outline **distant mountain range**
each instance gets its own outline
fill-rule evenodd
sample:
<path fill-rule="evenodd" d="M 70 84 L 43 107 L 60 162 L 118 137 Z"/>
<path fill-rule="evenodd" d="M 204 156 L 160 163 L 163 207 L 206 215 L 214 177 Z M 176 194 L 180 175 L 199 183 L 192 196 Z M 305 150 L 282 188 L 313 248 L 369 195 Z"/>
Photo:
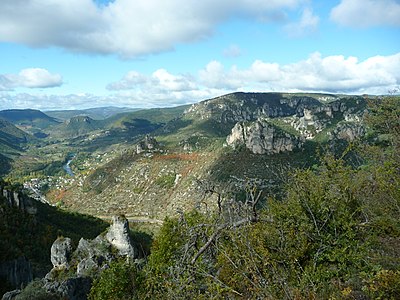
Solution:
<path fill-rule="evenodd" d="M 116 107 L 110 106 L 108 107 L 91 108 L 80 110 L 64 110 L 44 111 L 47 115 L 56 119 L 63 121 L 67 120 L 76 116 L 87 116 L 93 119 L 98 120 L 102 120 L 110 117 L 117 114 L 139 110 L 138 108 Z"/>

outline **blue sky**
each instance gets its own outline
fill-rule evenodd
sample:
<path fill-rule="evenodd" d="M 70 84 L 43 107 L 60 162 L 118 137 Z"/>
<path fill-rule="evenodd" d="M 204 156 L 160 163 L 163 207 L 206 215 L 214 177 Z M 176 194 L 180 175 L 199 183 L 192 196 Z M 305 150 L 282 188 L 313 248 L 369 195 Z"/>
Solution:
<path fill-rule="evenodd" d="M 73 109 L 106 106 L 152 107 L 177 105 L 191 103 L 236 91 L 271 91 L 294 92 L 298 91 L 361 94 L 386 94 L 400 86 L 400 0 L 394 0 L 220 0 L 116 0 L 112 1 L 98 0 L 0 0 L 0 109 L 23 108 L 50 109 Z"/>

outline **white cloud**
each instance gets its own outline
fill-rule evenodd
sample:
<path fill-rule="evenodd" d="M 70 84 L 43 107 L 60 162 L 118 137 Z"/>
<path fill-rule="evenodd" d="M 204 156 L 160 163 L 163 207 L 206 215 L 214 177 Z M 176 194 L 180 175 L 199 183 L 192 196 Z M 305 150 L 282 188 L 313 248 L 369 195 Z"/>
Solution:
<path fill-rule="evenodd" d="M 311 91 L 322 91 L 336 93 L 366 93 L 371 92 L 384 94 L 394 87 L 400 85 L 400 53 L 390 56 L 375 56 L 360 62 L 356 57 L 332 56 L 322 57 L 320 53 L 312 53 L 308 59 L 291 64 L 283 65 L 256 60 L 248 69 L 238 70 L 234 65 L 230 70 L 226 71 L 220 63 L 215 61 L 206 66 L 205 69 L 200 71 L 200 75 L 201 81 L 205 86 L 215 88 L 225 88 L 245 89 L 250 90 L 255 89 L 288 91 L 292 90 Z"/>
<path fill-rule="evenodd" d="M 196 89 L 196 85 L 193 81 L 193 79 L 188 76 L 177 75 L 177 76 L 171 74 L 164 69 L 159 69 L 152 74 L 152 82 L 154 87 L 161 91 L 185 91 L 192 90 Z"/>
<path fill-rule="evenodd" d="M 294 23 L 290 23 L 284 28 L 288 35 L 292 37 L 301 37 L 315 33 L 318 29 L 319 21 L 320 20 L 318 16 L 314 15 L 311 9 L 307 8 L 303 10 L 302 15 L 299 21 Z"/>
<path fill-rule="evenodd" d="M 120 0 L 112 1 L 105 5 L 97 6 L 93 0 L 71 0 L 65 1 L 43 0 L 39 1 L 31 0 L 1 0 L 0 5 L 0 41 L 21 43 L 29 46 L 40 47 L 55 46 L 74 51 L 90 53 L 115 53 L 122 57 L 133 57 L 170 50 L 178 43 L 187 43 L 203 39 L 211 35 L 216 25 L 233 16 L 255 18 L 272 21 L 286 10 L 295 8 L 305 0 L 239 0 L 235 1 L 225 0 L 204 0 L 200 1 L 194 0 L 150 0 L 142 1 Z"/>
<path fill-rule="evenodd" d="M 211 61 L 203 69 L 199 70 L 197 75 L 174 75 L 163 69 L 158 70 L 149 76 L 144 75 L 134 71 L 130 72 L 121 80 L 109 85 L 109 90 L 128 90 L 126 94 L 144 97 L 151 95 L 157 95 L 152 99 L 182 99 L 186 96 L 191 96 L 193 101 L 200 100 L 196 95 L 219 94 L 229 92 L 242 90 L 247 91 L 306 91 L 361 94 L 363 93 L 384 94 L 400 84 L 400 53 L 390 56 L 375 56 L 360 62 L 356 57 L 345 57 L 341 55 L 323 57 L 320 53 L 314 52 L 306 59 L 290 64 L 282 65 L 256 60 L 247 69 L 240 69 L 234 65 L 227 69 L 220 61 Z"/>
<path fill-rule="evenodd" d="M 158 69 L 150 76 L 143 75 L 136 71 L 131 71 L 126 74 L 120 81 L 114 82 L 105 87 L 109 90 L 139 90 L 145 92 L 152 92 L 163 93 L 184 91 L 191 90 L 195 90 L 197 85 L 196 84 L 193 77 L 189 75 L 174 75 L 170 73 L 164 69 Z"/>
<path fill-rule="evenodd" d="M 15 88 L 23 87 L 30 88 L 47 88 L 61 86 L 63 83 L 61 75 L 57 74 L 51 74 L 48 70 L 40 68 L 29 68 L 21 70 L 18 74 L 0 74 L 0 91 L 9 91 Z"/>
<path fill-rule="evenodd" d="M 130 71 L 119 81 L 118 82 L 110 83 L 107 87 L 107 89 L 112 90 L 126 90 L 133 89 L 142 85 L 146 83 L 149 79 L 145 76 L 136 71 Z"/>
<path fill-rule="evenodd" d="M 198 72 L 199 79 L 201 84 L 209 88 L 226 89 L 232 90 L 237 89 L 243 86 L 244 82 L 243 81 L 243 74 L 237 72 L 237 68 L 235 65 L 230 68 L 230 70 L 226 71 L 222 63 L 216 61 L 212 61 L 206 65 L 206 67 Z"/>
<path fill-rule="evenodd" d="M 160 69 L 148 75 L 133 71 L 127 73 L 120 81 L 112 83 L 108 87 L 112 94 L 103 97 L 87 94 L 70 95 L 60 96 L 40 93 L 36 95 L 7 92 L 0 93 L 0 109 L 29 107 L 38 109 L 83 108 L 114 105 L 121 106 L 142 107 L 142 108 L 179 105 L 192 103 L 236 91 L 244 91 L 319 92 L 361 94 L 386 94 L 400 85 L 400 53 L 389 56 L 374 56 L 362 61 L 355 57 L 345 57 L 341 55 L 323 57 L 319 52 L 311 54 L 308 58 L 291 64 L 282 65 L 257 60 L 243 70 L 234 65 L 227 68 L 220 62 L 213 60 L 195 74 L 173 74 L 164 69 Z M 0 76 L 0 88 L 3 83 Z"/>
<path fill-rule="evenodd" d="M 330 16 L 333 21 L 341 25 L 351 27 L 359 27 L 359 28 L 375 26 L 383 26 L 387 25 L 392 26 L 400 26 L 400 2 L 397 0 L 342 0 L 341 3 L 332 9 Z"/>

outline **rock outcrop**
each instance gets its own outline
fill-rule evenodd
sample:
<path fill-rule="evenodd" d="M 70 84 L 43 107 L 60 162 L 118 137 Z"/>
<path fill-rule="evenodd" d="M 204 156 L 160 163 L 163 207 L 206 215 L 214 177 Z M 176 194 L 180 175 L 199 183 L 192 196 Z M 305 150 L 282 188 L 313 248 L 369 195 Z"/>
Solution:
<path fill-rule="evenodd" d="M 233 128 L 231 133 L 226 140 L 227 144 L 234 147 L 241 145 L 245 145 L 253 154 L 271 154 L 292 151 L 297 148 L 301 147 L 303 143 L 302 139 L 299 138 L 282 131 L 264 120 L 258 120 L 254 122 L 238 122 Z"/>
<path fill-rule="evenodd" d="M 320 132 L 334 130 L 336 125 L 342 121 L 360 123 L 366 107 L 366 102 L 364 98 L 357 96 L 346 96 L 315 94 L 254 93 L 234 93 L 193 104 L 185 113 L 188 117 L 204 120 L 212 120 L 227 127 L 234 126 L 231 133 L 227 138 L 227 143 L 231 145 L 243 143 L 254 153 L 266 154 L 290 151 L 301 146 L 304 139 L 314 139 Z M 288 132 L 295 130 L 302 139 L 297 139 L 290 133 L 278 135 L 270 126 L 264 126 L 259 119 L 279 119 L 279 122 L 285 122 L 283 128 L 288 126 L 293 127 Z M 334 133 L 330 136 L 348 140 L 352 139 L 361 132 L 350 132 L 348 126 L 341 134 Z M 251 126 L 247 122 L 253 122 Z"/>
<path fill-rule="evenodd" d="M 8 206 L 11 207 L 15 207 L 29 214 L 33 215 L 37 213 L 37 208 L 35 207 L 31 198 L 18 191 L 13 191 L 6 188 L 0 185 L 0 195 L 4 197 L 6 201 L 5 201 Z"/>
<path fill-rule="evenodd" d="M 121 256 L 126 256 L 130 258 L 136 258 L 138 253 L 134 248 L 129 234 L 129 225 L 128 221 L 125 217 L 121 216 L 114 216 L 112 220 L 113 222 L 109 228 L 105 237 L 108 242 L 117 249 L 118 249 Z"/>
<path fill-rule="evenodd" d="M 360 123 L 356 123 L 352 122 L 353 123 L 346 122 L 348 123 L 343 123 L 339 124 L 331 134 L 331 139 L 336 139 L 345 140 L 349 142 L 354 140 L 364 135 L 365 133 L 365 129 Z"/>
<path fill-rule="evenodd" d="M 87 296 L 90 291 L 92 284 L 92 278 L 88 277 L 72 277 L 62 281 L 49 281 L 43 285 L 44 287 L 49 294 L 58 295 L 57 299 L 80 300 L 86 300 Z"/>
<path fill-rule="evenodd" d="M 16 299 L 16 298 L 21 292 L 21 290 L 17 289 L 18 290 L 14 290 L 6 293 L 2 296 L 2 300 L 12 300 Z"/>
<path fill-rule="evenodd" d="M 136 153 L 139 154 L 143 152 L 149 151 L 153 151 L 157 150 L 158 146 L 158 143 L 155 138 L 152 137 L 148 135 L 146 135 L 145 138 L 136 145 Z"/>
<path fill-rule="evenodd" d="M 51 261 L 53 265 L 53 268 L 67 268 L 69 267 L 69 263 L 72 253 L 72 242 L 70 238 L 59 237 L 53 244 L 51 248 Z"/>
<path fill-rule="evenodd" d="M 74 251 L 70 238 L 58 238 L 53 244 L 51 248 L 51 261 L 53 265 L 53 269 L 47 274 L 43 280 L 43 286 L 48 293 L 59 295 L 62 299 L 77 300 L 86 299 L 87 295 L 90 290 L 92 284 L 93 278 L 100 274 L 102 270 L 106 269 L 112 261 L 120 257 L 124 257 L 128 260 L 133 260 L 138 257 L 138 252 L 133 244 L 129 234 L 129 224 L 127 219 L 123 216 L 115 216 L 111 225 L 105 233 L 98 236 L 92 240 L 80 239 L 78 246 Z"/>

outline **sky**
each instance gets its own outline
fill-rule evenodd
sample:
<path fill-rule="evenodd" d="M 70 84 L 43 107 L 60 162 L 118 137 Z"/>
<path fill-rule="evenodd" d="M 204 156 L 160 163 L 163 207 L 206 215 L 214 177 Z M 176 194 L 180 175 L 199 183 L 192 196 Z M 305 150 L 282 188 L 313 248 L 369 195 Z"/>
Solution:
<path fill-rule="evenodd" d="M 0 0 L 0 110 L 30 108 L 44 110 L 77 109 L 107 106 L 143 108 L 164 107 L 193 103 L 236 91 L 259 92 L 321 92 L 343 94 L 389 94 L 400 87 L 400 0 L 178 0 Z"/>

